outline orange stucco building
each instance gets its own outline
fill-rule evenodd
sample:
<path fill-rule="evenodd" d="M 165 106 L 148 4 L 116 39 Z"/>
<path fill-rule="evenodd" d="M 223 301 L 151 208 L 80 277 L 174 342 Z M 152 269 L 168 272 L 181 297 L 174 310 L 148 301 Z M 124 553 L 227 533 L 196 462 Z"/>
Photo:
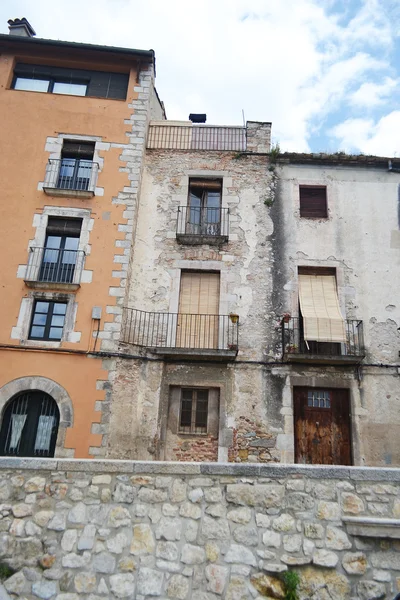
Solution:
<path fill-rule="evenodd" d="M 154 89 L 154 52 L 37 39 L 27 20 L 9 21 L 11 35 L 0 35 L 1 194 L 0 209 L 1 226 L 0 247 L 1 273 L 0 368 L 1 454 L 33 456 L 100 457 L 105 455 L 110 389 L 113 377 L 113 354 L 119 334 L 135 219 L 146 128 L 149 118 L 163 118 L 163 109 Z"/>

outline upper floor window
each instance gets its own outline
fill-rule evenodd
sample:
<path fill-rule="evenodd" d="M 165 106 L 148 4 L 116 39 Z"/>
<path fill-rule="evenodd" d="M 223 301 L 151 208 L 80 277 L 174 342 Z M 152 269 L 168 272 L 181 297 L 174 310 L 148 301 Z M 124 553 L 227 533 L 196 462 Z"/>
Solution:
<path fill-rule="evenodd" d="M 82 219 L 70 219 L 54 217 L 49 217 L 46 233 L 45 247 L 43 253 L 43 258 L 40 270 L 39 280 L 43 281 L 65 283 L 70 283 L 74 281 L 74 274 L 78 256 L 78 249 L 82 223 Z"/>
<path fill-rule="evenodd" d="M 188 209 L 187 222 L 190 233 L 208 235 L 219 235 L 221 224 L 221 212 L 222 180 L 195 179 L 189 179 L 189 188 Z"/>
<path fill-rule="evenodd" d="M 301 185 L 299 189 L 300 201 L 300 217 L 309 218 L 328 218 L 327 205 L 327 190 L 326 186 L 313 186 Z"/>
<path fill-rule="evenodd" d="M 114 99 L 126 99 L 129 75 L 128 74 L 65 68 L 42 65 L 36 65 L 21 63 L 17 63 L 14 70 L 13 88 L 18 90 L 42 92 L 47 93 L 86 96 Z"/>
<path fill-rule="evenodd" d="M 60 341 L 62 336 L 67 306 L 67 302 L 58 302 L 52 301 L 36 300 L 34 307 L 30 331 L 29 335 L 29 339 L 33 340 L 56 341 Z"/>
<path fill-rule="evenodd" d="M 65 140 L 62 148 L 60 168 L 58 178 L 57 187 L 62 189 L 83 190 L 89 190 L 90 181 L 93 163 L 93 158 L 95 146 L 94 142 L 78 142 Z"/>

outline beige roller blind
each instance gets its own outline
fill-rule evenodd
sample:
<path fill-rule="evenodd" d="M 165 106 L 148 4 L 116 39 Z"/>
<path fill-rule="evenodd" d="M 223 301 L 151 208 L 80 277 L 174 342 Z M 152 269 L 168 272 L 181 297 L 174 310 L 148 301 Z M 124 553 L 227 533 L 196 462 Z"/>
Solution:
<path fill-rule="evenodd" d="M 216 348 L 218 343 L 219 305 L 219 273 L 192 273 L 182 272 L 181 279 L 179 310 L 177 325 L 177 343 L 179 347 L 194 348 Z"/>
<path fill-rule="evenodd" d="M 340 310 L 336 284 L 336 278 L 332 276 L 299 274 L 299 293 L 301 313 L 303 317 L 304 331 L 304 339 L 309 341 L 330 342 L 346 342 L 346 336 L 345 323 Z"/>

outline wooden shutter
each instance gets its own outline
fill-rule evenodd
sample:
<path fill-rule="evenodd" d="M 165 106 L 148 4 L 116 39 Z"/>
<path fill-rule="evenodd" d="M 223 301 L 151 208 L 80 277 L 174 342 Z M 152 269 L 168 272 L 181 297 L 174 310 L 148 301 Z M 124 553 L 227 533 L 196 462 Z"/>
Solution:
<path fill-rule="evenodd" d="M 304 340 L 324 342 L 346 342 L 346 337 L 345 323 L 340 310 L 336 286 L 336 278 L 333 276 L 327 276 L 309 275 L 301 274 L 299 277 L 299 292 L 300 306 L 304 324 Z"/>
<path fill-rule="evenodd" d="M 328 216 L 327 211 L 327 199 L 326 186 L 316 187 L 318 186 L 300 186 L 299 192 L 300 194 L 300 217 L 313 218 L 325 218 Z"/>

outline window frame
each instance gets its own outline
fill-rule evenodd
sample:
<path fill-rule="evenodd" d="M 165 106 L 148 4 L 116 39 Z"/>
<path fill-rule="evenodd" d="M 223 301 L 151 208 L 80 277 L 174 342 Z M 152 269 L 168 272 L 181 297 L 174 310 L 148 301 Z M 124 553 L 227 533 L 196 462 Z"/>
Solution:
<path fill-rule="evenodd" d="M 66 66 L 59 67 L 46 64 L 36 64 L 17 62 L 14 67 L 11 89 L 19 91 L 35 91 L 39 93 L 49 93 L 59 95 L 68 95 L 80 97 L 87 97 L 126 101 L 128 96 L 129 82 L 130 72 L 112 71 L 100 71 L 93 69 L 80 69 L 65 67 Z M 43 81 L 48 82 L 47 90 L 26 90 L 15 88 L 18 79 Z M 54 92 L 54 86 L 57 83 L 86 86 L 85 94 L 75 94 L 67 92 Z"/>
<path fill-rule="evenodd" d="M 178 417 L 178 426 L 177 431 L 178 435 L 197 435 L 201 436 L 208 435 L 209 431 L 209 388 L 189 387 L 184 386 L 180 388 L 179 412 Z M 192 392 L 191 405 L 191 420 L 190 425 L 182 425 L 183 403 L 184 401 L 183 394 L 186 390 Z M 199 400 L 198 395 L 197 397 L 198 392 L 207 392 L 206 407 L 206 411 L 204 411 L 206 415 L 206 426 L 197 425 L 198 403 L 205 401 L 203 400 Z M 196 431 L 202 427 L 203 431 Z"/>
<path fill-rule="evenodd" d="M 28 340 L 52 342 L 60 343 L 63 339 L 68 307 L 68 301 L 44 299 L 45 298 L 34 298 L 30 323 L 29 327 Z M 57 315 L 64 317 L 61 329 L 61 338 L 53 338 L 49 337 L 51 327 L 55 327 L 60 330 L 60 326 L 56 326 L 52 325 L 52 319 L 54 315 L 54 305 L 59 304 L 65 305 L 65 311 L 63 315 Z M 44 326 L 44 334 L 42 337 L 32 336 L 32 328 L 35 326 L 33 322 L 36 314 L 46 314 L 46 322 Z M 39 312 L 36 311 L 37 304 L 41 302 L 49 304 L 49 309 L 47 313 Z"/>
<path fill-rule="evenodd" d="M 328 202 L 328 192 L 327 185 L 320 185 L 299 184 L 299 215 L 301 219 L 329 219 Z M 310 208 L 302 206 L 302 190 L 315 191 L 320 190 L 324 190 L 324 206 L 322 211 L 321 207 L 317 207 L 320 211 L 319 214 L 310 214 Z M 303 197 L 303 203 L 306 201 Z M 305 211 L 308 214 L 304 214 Z"/>
<path fill-rule="evenodd" d="M 199 228 L 201 235 L 203 229 L 207 228 L 207 226 L 219 226 L 221 229 L 222 213 L 223 178 L 209 179 L 211 178 L 190 177 L 188 184 L 187 215 L 187 224 L 191 226 L 195 226 Z M 219 192 L 219 207 L 208 206 L 209 192 L 215 193 Z M 200 201 L 200 207 L 192 206 L 191 198 L 194 194 L 193 189 L 202 190 L 201 197 L 196 196 Z M 192 220 L 192 210 L 199 212 L 198 222 Z M 212 216 L 215 210 L 215 217 L 211 217 L 209 221 L 209 210 Z"/>

